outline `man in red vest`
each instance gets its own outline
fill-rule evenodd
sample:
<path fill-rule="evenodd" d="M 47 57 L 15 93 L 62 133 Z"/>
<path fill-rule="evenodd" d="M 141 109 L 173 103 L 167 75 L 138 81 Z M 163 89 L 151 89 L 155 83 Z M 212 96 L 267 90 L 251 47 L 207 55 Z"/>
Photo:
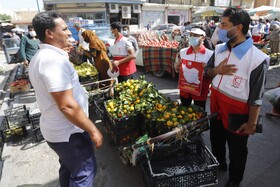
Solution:
<path fill-rule="evenodd" d="M 116 39 L 114 44 L 112 47 L 112 51 L 109 52 L 111 52 L 113 56 L 113 60 L 112 65 L 113 65 L 113 69 L 117 69 L 119 70 L 119 74 L 118 81 L 119 82 L 125 81 L 129 79 L 133 79 L 133 74 L 137 71 L 136 68 L 135 58 L 136 58 L 135 54 L 134 49 L 131 42 L 129 41 L 127 37 L 123 36 L 123 34 L 121 34 L 122 28 L 122 24 L 119 22 L 115 22 L 111 24 L 111 31 L 113 35 L 114 35 Z"/>

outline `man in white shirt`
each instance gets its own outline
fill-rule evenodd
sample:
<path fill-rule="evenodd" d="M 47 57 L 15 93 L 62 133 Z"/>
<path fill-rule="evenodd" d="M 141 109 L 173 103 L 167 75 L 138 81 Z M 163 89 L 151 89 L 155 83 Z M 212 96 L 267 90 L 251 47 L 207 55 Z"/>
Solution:
<path fill-rule="evenodd" d="M 123 26 L 123 35 L 128 38 L 130 42 L 131 42 L 133 47 L 134 47 L 135 56 L 137 56 L 138 52 L 139 52 L 139 48 L 136 38 L 131 35 L 130 33 L 130 29 L 128 25 L 124 25 L 126 26 Z"/>
<path fill-rule="evenodd" d="M 71 34 L 66 24 L 59 14 L 52 12 L 40 12 L 33 18 L 32 23 L 39 39 L 42 43 L 39 50 L 32 59 L 29 66 L 29 74 L 30 80 L 35 90 L 37 103 L 41 112 L 40 127 L 42 134 L 48 144 L 58 155 L 60 164 L 59 177 L 61 187 L 78 186 L 76 187 L 87 186 L 92 186 L 96 171 L 96 162 L 92 142 L 99 148 L 103 142 L 103 136 L 93 123 L 88 117 L 88 97 L 83 88 L 80 84 L 78 79 L 78 75 L 69 61 L 67 52 L 62 49 L 71 46 L 70 38 Z"/>

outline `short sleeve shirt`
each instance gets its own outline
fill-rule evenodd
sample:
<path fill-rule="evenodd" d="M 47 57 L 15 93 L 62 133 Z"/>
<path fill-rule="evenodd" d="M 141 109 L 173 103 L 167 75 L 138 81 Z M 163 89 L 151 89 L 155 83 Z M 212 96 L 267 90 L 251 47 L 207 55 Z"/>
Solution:
<path fill-rule="evenodd" d="M 71 134 L 83 132 L 83 130 L 71 123 L 64 115 L 59 109 L 56 103 L 51 94 L 51 92 L 59 92 L 72 89 L 73 96 L 76 101 L 84 111 L 87 116 L 88 114 L 88 97 L 85 91 L 79 82 L 77 73 L 68 59 L 68 54 L 64 51 L 60 49 L 50 45 L 46 44 L 40 44 L 40 49 L 32 59 L 29 66 L 29 74 L 30 80 L 35 90 L 37 103 L 41 112 L 40 125 L 41 131 L 43 136 L 47 141 L 52 142 L 68 142 Z"/>

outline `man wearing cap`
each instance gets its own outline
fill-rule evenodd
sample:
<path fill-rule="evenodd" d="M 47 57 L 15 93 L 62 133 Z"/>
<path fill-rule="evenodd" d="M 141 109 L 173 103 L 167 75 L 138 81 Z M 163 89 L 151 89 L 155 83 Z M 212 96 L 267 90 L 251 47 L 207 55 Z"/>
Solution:
<path fill-rule="evenodd" d="M 203 69 L 206 64 L 214 52 L 206 48 L 203 44 L 205 37 L 205 32 L 199 28 L 192 28 L 189 32 L 190 34 L 189 39 L 189 43 L 190 47 L 186 48 L 180 50 L 180 63 L 175 67 L 178 71 L 180 68 L 179 77 L 179 83 L 180 97 L 181 103 L 185 106 L 189 106 L 194 99 L 194 104 L 201 107 L 205 110 L 206 103 L 207 97 L 209 90 L 209 85 L 212 80 L 204 75 Z M 190 77 L 191 74 L 194 77 Z"/>
<path fill-rule="evenodd" d="M 219 170 L 227 172 L 226 142 L 228 146 L 229 166 L 229 179 L 225 186 L 228 187 L 238 187 L 243 178 L 247 159 L 248 150 L 247 143 L 249 136 L 255 133 L 257 123 L 261 105 L 264 88 L 265 79 L 268 66 L 269 57 L 253 45 L 252 37 L 246 37 L 249 28 L 250 20 L 250 16 L 245 10 L 238 8 L 228 7 L 223 13 L 219 27 L 218 34 L 219 38 L 223 43 L 216 46 L 214 54 L 210 59 L 205 68 L 205 72 L 209 77 L 213 78 L 211 87 L 210 106 L 211 113 L 217 113 L 220 115 L 216 118 L 211 120 L 210 129 L 210 136 L 212 151 L 219 163 Z"/>

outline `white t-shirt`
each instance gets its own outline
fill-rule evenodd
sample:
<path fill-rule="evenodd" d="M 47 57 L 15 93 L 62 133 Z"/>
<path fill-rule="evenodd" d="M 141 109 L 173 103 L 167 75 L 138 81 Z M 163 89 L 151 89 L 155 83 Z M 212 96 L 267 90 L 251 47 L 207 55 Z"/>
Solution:
<path fill-rule="evenodd" d="M 260 35 L 265 33 L 265 29 L 264 31 L 265 27 L 265 25 L 263 24 L 258 24 L 254 26 L 252 30 L 252 35 L 255 36 L 262 36 Z"/>
<path fill-rule="evenodd" d="M 86 31 L 85 30 L 84 28 L 81 28 L 78 33 L 79 43 L 79 45 L 82 45 L 84 49 L 89 50 L 89 43 L 85 42 L 83 36 L 82 37 L 82 32 Z"/>
<path fill-rule="evenodd" d="M 83 110 L 88 117 L 88 97 L 85 91 L 79 82 L 77 73 L 68 59 L 68 54 L 64 51 L 51 45 L 45 44 L 40 44 L 39 46 L 40 48 L 31 61 L 29 65 L 29 74 L 30 80 L 35 90 L 37 103 L 41 112 L 40 124 L 40 128 L 43 136 L 47 141 L 52 142 L 68 142 L 71 134 L 75 133 L 79 133 L 84 131 L 70 122 L 59 109 L 55 101 L 50 93 L 53 92 L 58 92 L 67 90 L 72 89 L 73 97 Z"/>

